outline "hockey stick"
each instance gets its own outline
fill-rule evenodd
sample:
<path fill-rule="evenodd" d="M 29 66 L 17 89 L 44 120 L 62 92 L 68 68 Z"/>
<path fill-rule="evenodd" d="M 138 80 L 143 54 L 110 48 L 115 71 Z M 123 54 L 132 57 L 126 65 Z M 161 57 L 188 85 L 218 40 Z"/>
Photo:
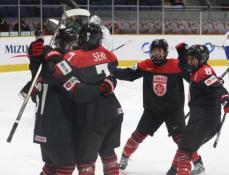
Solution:
<path fill-rule="evenodd" d="M 221 74 L 222 75 L 218 78 L 223 79 L 226 74 L 229 73 L 229 67 Z M 185 119 L 187 119 L 189 116 L 190 115 L 190 111 L 185 115 Z"/>
<path fill-rule="evenodd" d="M 216 47 L 220 48 L 224 48 L 224 46 L 215 45 L 209 42 L 204 44 L 206 45 L 205 46 L 208 48 L 209 52 L 212 52 L 215 48 Z"/>
<path fill-rule="evenodd" d="M 7 142 L 11 142 L 13 136 L 18 126 L 19 122 L 21 118 L 25 108 L 31 95 L 33 89 L 38 79 L 42 69 L 42 65 L 41 63 L 36 74 L 33 80 L 30 88 L 21 107 L 16 119 L 12 127 L 8 137 L 7 140 Z M 85 16 L 89 17 L 90 15 L 89 11 L 84 9 L 70 9 L 72 10 L 65 11 L 61 17 L 61 18 L 56 28 L 55 32 L 50 41 L 49 46 L 52 46 L 57 35 L 57 33 L 60 28 L 63 21 L 67 18 L 73 16 Z"/>
<path fill-rule="evenodd" d="M 224 48 L 224 46 L 215 45 L 209 42 L 204 44 L 206 45 L 205 46 L 209 47 L 208 46 L 211 48 L 219 47 Z"/>
<path fill-rule="evenodd" d="M 119 49 L 132 42 L 132 40 L 130 40 L 122 44 L 114 49 L 110 50 L 113 52 Z"/>
<path fill-rule="evenodd" d="M 219 130 L 217 133 L 217 135 L 215 139 L 215 141 L 213 145 L 214 148 L 216 148 L 218 143 L 218 141 L 220 137 L 223 125 L 225 121 L 226 115 L 228 113 L 225 112 L 223 116 L 222 122 L 221 122 Z"/>
<path fill-rule="evenodd" d="M 49 21 L 48 22 L 53 26 L 53 29 L 55 26 L 55 30 L 56 28 L 59 23 L 59 21 L 55 19 L 51 18 L 47 20 Z M 64 24 L 61 24 L 60 29 L 62 29 L 66 28 Z"/>

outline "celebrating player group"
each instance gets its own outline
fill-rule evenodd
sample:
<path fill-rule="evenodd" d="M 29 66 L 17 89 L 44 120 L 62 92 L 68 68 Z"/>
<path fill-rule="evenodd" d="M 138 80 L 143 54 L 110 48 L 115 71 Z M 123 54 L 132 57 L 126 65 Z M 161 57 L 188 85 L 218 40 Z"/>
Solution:
<path fill-rule="evenodd" d="M 193 45 L 189 46 L 185 43 L 178 43 L 176 47 L 179 58 L 168 58 L 169 47 L 166 40 L 161 38 L 155 39 L 151 42 L 149 57 L 131 67 L 123 68 L 118 68 L 118 59 L 112 51 L 109 31 L 102 25 L 99 16 L 92 16 L 88 22 L 80 22 L 79 32 L 68 26 L 58 29 L 54 40 L 55 48 L 44 44 L 42 31 L 36 32 L 36 40 L 31 43 L 28 53 L 30 61 L 30 68 L 32 75 L 32 79 L 21 91 L 21 95 L 26 95 L 40 65 L 42 64 L 42 69 L 30 96 L 37 107 L 33 142 L 40 144 L 41 153 L 44 165 L 39 175 L 72 175 L 76 167 L 79 175 L 95 175 L 95 164 L 99 154 L 103 165 L 103 175 L 121 175 L 120 170 L 125 171 L 130 157 L 137 149 L 141 142 L 148 136 L 152 137 L 161 125 L 165 123 L 169 134 L 176 145 L 177 149 L 166 175 L 199 175 L 205 173 L 204 161 L 198 153 L 200 147 L 214 137 L 221 128 L 221 111 L 229 114 L 229 93 L 223 85 L 222 77 L 218 77 L 212 67 L 207 63 L 210 54 L 208 48 L 204 45 Z M 121 125 L 124 117 L 122 107 L 114 93 L 118 80 L 133 81 L 143 77 L 143 106 L 144 110 L 139 122 L 124 146 L 120 161 L 118 159 L 115 150 L 120 144 Z M 185 97 L 183 79 L 189 83 L 189 104 L 190 115 L 187 125 L 185 124 L 184 103 Z"/>

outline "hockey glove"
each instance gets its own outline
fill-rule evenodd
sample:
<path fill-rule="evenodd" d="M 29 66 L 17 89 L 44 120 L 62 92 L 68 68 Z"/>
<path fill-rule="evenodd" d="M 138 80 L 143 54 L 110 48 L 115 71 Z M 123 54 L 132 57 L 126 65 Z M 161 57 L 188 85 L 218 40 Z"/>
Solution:
<path fill-rule="evenodd" d="M 44 40 L 35 40 L 37 41 L 32 42 L 30 46 L 31 50 L 30 48 L 28 55 L 29 54 L 30 57 L 37 57 L 41 56 L 44 50 L 44 46 L 45 48 L 44 44 Z"/>
<path fill-rule="evenodd" d="M 100 87 L 100 92 L 105 95 L 107 95 L 112 94 L 116 86 L 117 82 L 116 78 L 115 78 L 112 76 L 108 76 L 108 77 L 104 79 L 102 83 L 101 82 L 99 89 Z"/>
<path fill-rule="evenodd" d="M 182 63 L 186 63 L 186 53 L 188 46 L 186 43 L 181 43 L 177 45 L 176 44 L 176 49 L 178 53 L 178 58 L 181 64 Z"/>
<path fill-rule="evenodd" d="M 229 94 L 224 94 L 223 96 L 222 94 L 221 101 L 224 107 L 224 111 L 225 113 L 229 113 Z"/>

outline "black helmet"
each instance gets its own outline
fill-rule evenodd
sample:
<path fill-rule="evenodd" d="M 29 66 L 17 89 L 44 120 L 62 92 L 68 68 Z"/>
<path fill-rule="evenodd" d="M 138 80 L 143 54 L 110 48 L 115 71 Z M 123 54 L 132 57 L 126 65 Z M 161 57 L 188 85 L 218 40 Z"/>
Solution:
<path fill-rule="evenodd" d="M 208 48 L 204 45 L 194 45 L 190 46 L 187 50 L 187 54 L 188 56 L 192 56 L 197 58 L 199 62 L 199 66 L 207 62 L 209 58 L 209 52 Z"/>
<path fill-rule="evenodd" d="M 166 63 L 167 59 L 166 61 L 166 58 L 168 54 L 168 44 L 166 40 L 164 39 L 156 39 L 152 41 L 150 48 L 150 57 L 151 57 L 153 62 L 158 65 L 162 65 Z M 154 48 L 160 48 L 164 50 L 164 59 L 157 58 L 157 57 L 152 54 L 152 52 Z"/>
<path fill-rule="evenodd" d="M 43 39 L 44 38 L 44 34 L 42 30 L 38 29 L 39 30 L 35 30 L 34 34 L 36 39 Z"/>
<path fill-rule="evenodd" d="M 55 39 L 55 43 L 56 47 L 61 49 L 66 47 L 67 44 L 71 42 L 77 41 L 77 35 L 75 31 L 73 29 L 69 28 L 65 28 L 63 29 L 59 29 L 58 33 Z"/>
<path fill-rule="evenodd" d="M 102 37 L 102 32 L 100 26 L 97 25 L 93 23 L 88 23 L 90 24 L 84 24 L 81 28 L 79 32 L 78 43 L 78 45 L 81 49 L 86 50 L 92 50 L 96 48 L 100 45 Z"/>

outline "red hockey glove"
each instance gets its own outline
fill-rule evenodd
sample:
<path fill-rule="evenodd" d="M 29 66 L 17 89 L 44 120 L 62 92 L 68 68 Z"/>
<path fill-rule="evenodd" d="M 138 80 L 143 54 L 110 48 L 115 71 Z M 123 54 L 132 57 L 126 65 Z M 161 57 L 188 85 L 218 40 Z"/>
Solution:
<path fill-rule="evenodd" d="M 224 111 L 225 113 L 229 113 L 229 94 L 224 94 L 226 95 L 222 95 L 221 100 L 221 101 L 224 106 Z"/>
<path fill-rule="evenodd" d="M 107 95 L 112 94 L 116 86 L 117 82 L 117 80 L 112 76 L 108 76 L 108 77 L 104 79 L 102 83 L 100 85 L 100 92 L 104 94 L 105 95 Z"/>
<path fill-rule="evenodd" d="M 42 55 L 42 54 L 44 50 L 45 45 L 44 47 L 44 41 L 41 41 L 39 40 L 37 41 L 32 42 L 30 48 L 31 46 L 31 53 L 29 53 L 29 56 L 37 57 Z"/>

